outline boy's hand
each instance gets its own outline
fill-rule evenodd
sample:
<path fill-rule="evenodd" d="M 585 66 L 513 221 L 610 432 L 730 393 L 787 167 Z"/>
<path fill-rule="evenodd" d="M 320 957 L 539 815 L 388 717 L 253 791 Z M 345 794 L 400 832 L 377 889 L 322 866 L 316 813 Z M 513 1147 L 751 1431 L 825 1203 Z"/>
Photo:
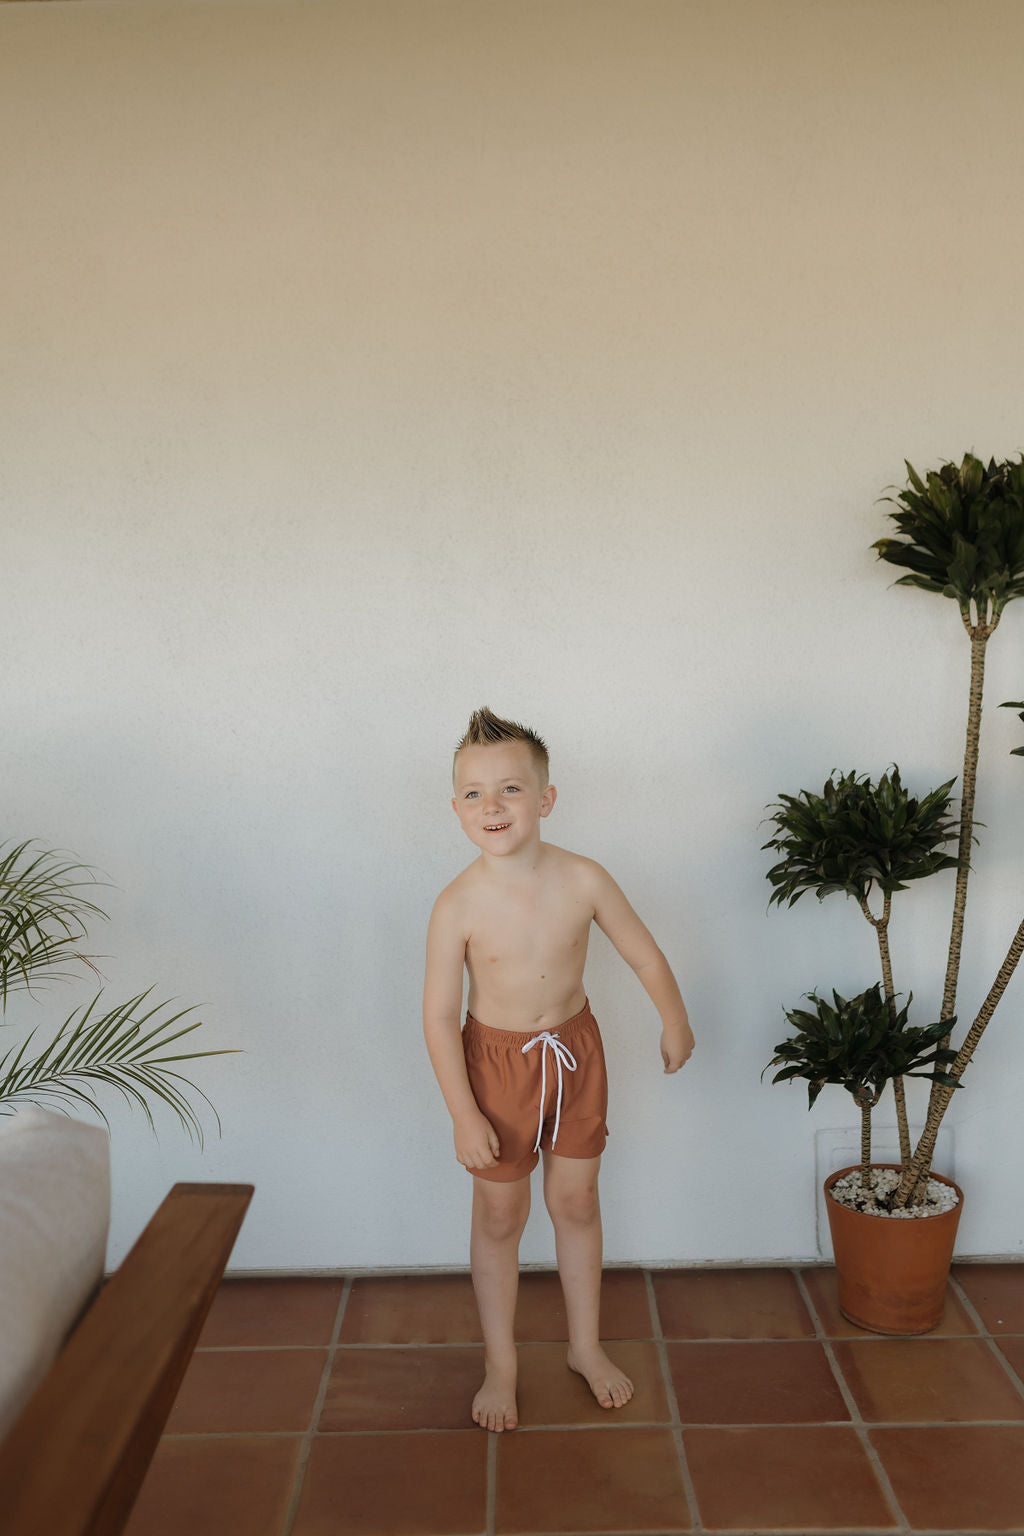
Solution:
<path fill-rule="evenodd" d="M 482 1113 L 478 1112 L 474 1115 L 455 1121 L 454 1126 L 455 1149 L 457 1160 L 468 1169 L 496 1167 L 500 1156 L 500 1145 L 498 1137 L 492 1125 Z"/>
<path fill-rule="evenodd" d="M 665 1074 L 671 1074 L 679 1070 L 689 1058 L 694 1048 L 694 1037 L 688 1021 L 680 1025 L 664 1028 L 661 1037 L 660 1046 Z"/>

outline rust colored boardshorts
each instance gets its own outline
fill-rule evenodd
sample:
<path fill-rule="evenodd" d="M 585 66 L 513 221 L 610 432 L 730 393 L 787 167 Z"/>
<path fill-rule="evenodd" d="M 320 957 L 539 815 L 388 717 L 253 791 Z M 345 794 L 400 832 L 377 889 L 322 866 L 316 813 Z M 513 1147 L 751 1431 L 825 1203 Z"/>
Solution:
<path fill-rule="evenodd" d="M 475 1177 L 498 1182 L 511 1182 L 527 1176 L 539 1162 L 539 1148 L 570 1158 L 589 1158 L 602 1154 L 607 1136 L 607 1076 L 601 1036 L 588 1000 L 581 1012 L 555 1029 L 533 1035 L 496 1029 L 480 1023 L 467 1012 L 462 1038 L 470 1085 L 480 1110 L 492 1124 L 500 1141 L 500 1160 L 494 1168 L 469 1170 Z"/>

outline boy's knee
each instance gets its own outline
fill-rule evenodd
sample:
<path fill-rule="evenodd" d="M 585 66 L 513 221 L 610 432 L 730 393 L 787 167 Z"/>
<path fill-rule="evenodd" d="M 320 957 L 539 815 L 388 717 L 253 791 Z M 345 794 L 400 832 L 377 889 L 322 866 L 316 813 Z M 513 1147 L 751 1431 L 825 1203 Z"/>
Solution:
<path fill-rule="evenodd" d="M 599 1218 L 599 1207 L 596 1183 L 569 1190 L 547 1190 L 546 1197 L 549 1212 L 554 1222 L 563 1222 L 570 1225 L 587 1225 Z"/>
<path fill-rule="evenodd" d="M 487 1237 L 495 1241 L 521 1236 L 526 1224 L 526 1214 L 517 1211 L 487 1210 L 478 1221 L 478 1225 Z"/>
<path fill-rule="evenodd" d="M 512 1195 L 506 1193 L 508 1186 L 492 1186 L 483 1181 L 477 1181 L 477 1197 L 474 1203 L 473 1218 L 474 1225 L 486 1236 L 492 1240 L 500 1240 L 521 1235 L 527 1221 L 530 1206 L 529 1187 Z M 491 1193 L 493 1189 L 501 1190 L 500 1194 Z"/>

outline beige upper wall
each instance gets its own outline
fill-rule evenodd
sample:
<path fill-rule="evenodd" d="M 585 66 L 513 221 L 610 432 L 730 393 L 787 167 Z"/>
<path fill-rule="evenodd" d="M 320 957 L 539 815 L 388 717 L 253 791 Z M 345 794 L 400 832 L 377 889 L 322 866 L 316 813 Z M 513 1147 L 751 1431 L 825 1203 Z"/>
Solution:
<path fill-rule="evenodd" d="M 244 1266 L 455 1263 L 464 1257 L 465 1195 L 418 1033 L 419 970 L 429 901 L 466 858 L 445 800 L 450 746 L 478 702 L 533 720 L 552 741 L 560 801 L 550 836 L 607 862 L 676 964 L 702 1040 L 692 1068 L 669 1088 L 659 1077 L 655 1023 L 637 985 L 598 944 L 589 975 L 617 1083 L 606 1201 L 612 1258 L 756 1258 L 812 1255 L 815 1133 L 850 1120 L 842 1101 L 808 1117 L 798 1096 L 758 1085 L 786 1003 L 811 986 L 860 987 L 875 974 L 866 924 L 844 903 L 765 917 L 763 805 L 840 765 L 878 772 L 894 758 L 924 786 L 958 771 L 966 658 L 953 607 L 889 588 L 868 547 L 884 530 L 877 498 L 909 457 L 922 467 L 968 448 L 1004 456 L 1021 446 L 1021 8 L 1015 3 L 496 3 L 375 0 L 371 5 L 13 5 L 0 11 L 0 197 L 5 237 L 0 376 L 5 425 L 5 753 L 13 831 L 71 846 L 117 879 L 110 986 L 160 985 L 206 1004 L 212 1043 L 246 1048 L 196 1074 L 223 1114 L 226 1134 L 200 1154 L 120 1118 L 114 1141 L 122 1239 L 133 1233 L 169 1177 L 253 1177 L 259 1189 L 236 1258 Z M 1016 1251 L 1020 1233 L 997 1211 L 993 1148 L 1019 1164 L 1022 1128 L 1002 1085 L 1024 1062 L 1009 999 L 991 1030 L 947 1157 L 977 1191 L 963 1231 L 967 1251 Z M 980 997 L 1016 923 L 1020 787 L 1009 716 L 987 715 L 982 818 L 999 831 L 980 855 L 965 993 Z M 897 938 L 897 984 L 927 1008 L 939 992 L 946 893 L 915 893 Z M 1020 695 L 1020 617 L 1012 607 L 990 655 L 990 702 Z M 718 1200 L 748 1160 L 789 1171 L 796 1199 Z M 550 1256 L 541 1222 L 528 1233 L 527 1256 Z M 680 1178 L 651 1192 L 650 1157 Z"/>

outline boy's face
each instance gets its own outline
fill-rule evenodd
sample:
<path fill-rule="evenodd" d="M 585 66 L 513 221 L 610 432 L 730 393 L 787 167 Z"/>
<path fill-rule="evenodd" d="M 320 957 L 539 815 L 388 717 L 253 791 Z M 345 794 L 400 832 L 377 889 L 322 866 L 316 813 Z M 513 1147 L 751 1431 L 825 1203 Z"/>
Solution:
<path fill-rule="evenodd" d="M 498 856 L 515 853 L 539 839 L 539 818 L 547 816 L 555 803 L 555 786 L 542 784 L 532 751 L 525 742 L 506 742 L 490 745 L 471 745 L 462 749 L 455 762 L 453 807 L 467 836 L 482 851 Z"/>

